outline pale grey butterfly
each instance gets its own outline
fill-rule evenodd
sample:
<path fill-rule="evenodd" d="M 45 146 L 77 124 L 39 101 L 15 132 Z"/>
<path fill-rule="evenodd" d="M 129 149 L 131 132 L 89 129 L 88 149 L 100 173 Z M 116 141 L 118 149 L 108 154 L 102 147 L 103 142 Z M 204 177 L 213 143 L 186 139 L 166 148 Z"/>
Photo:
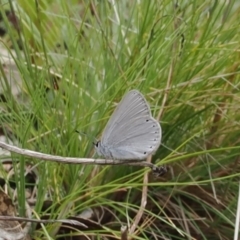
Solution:
<path fill-rule="evenodd" d="M 156 152 L 161 142 L 161 128 L 159 122 L 152 117 L 149 105 L 143 95 L 137 90 L 130 90 L 123 98 L 113 113 L 108 122 L 102 135 L 101 140 L 96 143 L 95 146 L 98 155 L 105 157 L 107 159 L 130 160 L 144 160 L 150 155 Z"/>

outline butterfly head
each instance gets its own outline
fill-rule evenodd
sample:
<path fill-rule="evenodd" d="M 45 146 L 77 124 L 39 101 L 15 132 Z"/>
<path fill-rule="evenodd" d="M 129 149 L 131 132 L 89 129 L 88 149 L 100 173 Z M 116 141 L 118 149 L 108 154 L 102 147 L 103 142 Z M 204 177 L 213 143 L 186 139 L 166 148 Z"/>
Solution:
<path fill-rule="evenodd" d="M 95 141 L 97 142 L 93 142 L 93 144 L 96 149 L 100 146 L 101 142 L 99 141 Z"/>
<path fill-rule="evenodd" d="M 101 141 L 99 140 L 95 142 L 93 142 L 93 143 L 96 151 L 99 156 L 103 156 L 104 154 L 102 152 L 102 148 Z"/>

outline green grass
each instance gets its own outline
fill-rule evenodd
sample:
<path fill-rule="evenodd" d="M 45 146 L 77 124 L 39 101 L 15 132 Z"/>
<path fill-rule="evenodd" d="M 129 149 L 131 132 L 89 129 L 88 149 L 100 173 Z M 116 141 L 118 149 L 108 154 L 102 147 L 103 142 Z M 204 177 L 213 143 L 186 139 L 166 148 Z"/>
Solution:
<path fill-rule="evenodd" d="M 0 122 L 1 130 L 8 140 L 21 147 L 49 154 L 73 157 L 92 157 L 94 153 L 92 141 L 95 137 L 99 138 L 109 117 L 124 94 L 131 89 L 139 89 L 145 96 L 151 106 L 153 116 L 160 121 L 163 131 L 162 144 L 152 160 L 155 164 L 167 164 L 171 170 L 161 179 L 154 179 L 151 174 L 148 182 L 147 203 L 138 225 L 131 235 L 133 239 L 233 239 L 234 231 L 239 231 L 239 226 L 235 226 L 238 198 L 240 169 L 239 158 L 240 100 L 239 89 L 240 85 L 239 30 L 239 17 L 240 3 L 231 0 L 228 4 L 223 1 L 180 1 L 178 7 L 171 1 L 91 1 L 63 1 L 59 0 L 43 1 L 37 6 L 35 1 L 17 0 L 14 5 L 10 2 L 2 3 L 1 12 L 7 33 L 1 40 L 1 49 L 11 52 L 22 82 L 18 96 L 12 93 L 5 69 L 1 66 L 0 92 L 2 101 L 0 103 Z M 94 227 L 80 234 L 93 235 L 99 240 L 101 235 L 113 239 L 120 236 L 120 226 L 126 224 L 131 228 L 140 207 L 144 175 L 148 170 L 143 168 L 124 166 L 92 166 L 59 164 L 21 157 L 16 154 L 12 154 L 14 169 L 20 173 L 14 175 L 17 183 L 19 214 L 25 216 L 25 168 L 29 163 L 37 171 L 38 185 L 33 217 L 56 219 L 72 217 L 89 209 L 98 213 L 97 221 L 102 224 L 102 228 Z M 63 233 L 59 231 L 60 225 L 58 223 L 38 226 L 32 225 L 31 234 L 34 239 L 57 239 Z M 14 26 L 4 13 L 5 9 L 14 8 L 19 24 Z M 48 211 L 42 210 L 47 198 L 52 201 Z M 87 134 L 82 136 L 75 133 L 76 129 Z"/>

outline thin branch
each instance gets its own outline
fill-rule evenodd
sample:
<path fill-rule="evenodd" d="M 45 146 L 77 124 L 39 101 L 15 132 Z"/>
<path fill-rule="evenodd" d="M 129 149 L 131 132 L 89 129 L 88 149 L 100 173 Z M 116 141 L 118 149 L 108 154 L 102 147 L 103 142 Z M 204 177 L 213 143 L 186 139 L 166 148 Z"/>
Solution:
<path fill-rule="evenodd" d="M 240 221 L 240 181 L 239 183 L 239 187 L 238 202 L 237 208 L 236 211 L 237 209 L 236 214 L 235 224 L 234 233 L 234 240 L 235 240 L 239 239 L 239 235 Z"/>
<path fill-rule="evenodd" d="M 121 240 L 128 240 L 128 227 L 126 226 L 122 226 L 121 229 Z"/>
<path fill-rule="evenodd" d="M 143 182 L 142 193 L 141 204 L 138 212 L 137 213 L 133 223 L 130 229 L 130 234 L 134 234 L 133 233 L 139 224 L 140 221 L 144 212 L 147 202 L 148 183 L 148 174 L 146 173 L 145 172 Z M 163 113 L 164 106 L 166 103 L 168 94 L 169 93 L 165 92 L 163 101 L 161 109 L 157 117 L 158 122 Z M 159 167 L 155 172 L 155 173 L 159 172 L 158 176 L 160 176 L 167 172 L 167 169 L 163 167 L 162 166 L 160 171 Z M 167 83 L 167 87 L 169 87 L 171 82 L 172 76 L 172 64 L 170 69 Z M 147 162 L 148 164 L 152 164 L 151 161 L 152 157 L 151 155 L 147 158 Z M 153 168 L 152 169 L 153 171 Z"/>
<path fill-rule="evenodd" d="M 169 93 L 170 92 L 166 90 L 164 93 L 162 104 L 162 105 L 158 114 L 157 118 L 158 122 L 163 114 L 165 108 L 164 108 L 167 102 L 168 97 Z M 171 85 L 171 83 L 173 72 L 173 61 L 172 64 L 170 66 L 168 77 L 166 87 L 166 89 L 169 89 Z"/>
<path fill-rule="evenodd" d="M 76 225 L 86 228 L 88 228 L 88 226 L 84 224 L 79 221 L 70 219 L 59 219 L 55 220 L 47 219 L 49 220 L 41 219 L 33 219 L 21 217 L 9 216 L 0 216 L 0 221 L 11 221 L 26 222 L 41 223 L 45 224 L 50 223 L 57 223 L 55 222 L 62 223 Z M 81 220 L 80 217 L 79 219 Z"/>
<path fill-rule="evenodd" d="M 151 163 L 145 161 L 135 160 L 122 160 L 102 159 L 83 158 L 63 157 L 55 155 L 46 154 L 30 150 L 17 147 L 0 141 L 0 148 L 28 157 L 30 157 L 48 161 L 58 162 L 62 163 L 79 164 L 92 165 L 90 164 L 101 165 L 128 165 L 146 167 L 150 167 L 154 172 L 161 171 L 161 167 L 158 167 Z"/>
<path fill-rule="evenodd" d="M 141 204 L 138 212 L 137 213 L 133 223 L 130 229 L 130 234 L 133 234 L 141 219 L 145 208 L 147 203 L 148 182 L 148 174 L 146 173 L 145 172 L 143 182 L 142 193 Z M 158 122 L 163 113 L 164 106 L 166 103 L 168 94 L 169 93 L 165 92 L 163 101 L 161 109 L 157 117 Z M 160 176 L 167 172 L 167 169 L 163 167 L 162 166 L 160 170 L 159 167 L 155 172 L 155 173 L 159 172 L 158 176 Z M 167 84 L 167 87 L 169 87 L 171 82 L 172 76 L 172 64 L 169 73 Z M 147 159 L 147 163 L 150 164 L 151 164 L 151 162 L 152 156 L 150 155 Z M 152 169 L 153 171 L 153 168 Z"/>

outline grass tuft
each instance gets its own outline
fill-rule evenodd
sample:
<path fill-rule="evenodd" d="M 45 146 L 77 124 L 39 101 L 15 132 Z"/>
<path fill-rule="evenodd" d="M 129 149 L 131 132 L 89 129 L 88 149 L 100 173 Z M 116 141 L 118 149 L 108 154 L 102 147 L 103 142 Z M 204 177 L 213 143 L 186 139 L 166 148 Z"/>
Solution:
<path fill-rule="evenodd" d="M 70 225 L 71 231 L 60 224 L 32 225 L 31 234 L 33 239 L 68 239 L 69 235 L 95 239 L 102 237 L 109 239 L 119 238 L 121 225 L 127 225 L 131 231 L 138 212 L 143 211 L 139 223 L 129 235 L 134 239 L 225 239 L 238 238 L 239 226 L 235 223 L 238 215 L 240 163 L 239 158 L 240 143 L 239 138 L 240 121 L 239 104 L 240 61 L 239 54 L 239 14 L 240 6 L 238 1 L 184 1 L 175 4 L 171 1 L 40 1 L 42 2 L 20 0 L 13 2 L 9 1 L 0 8 L 1 58 L 0 73 L 0 136 L 6 141 L 28 149 L 45 153 L 71 157 L 93 157 L 93 138 L 99 138 L 109 117 L 124 94 L 131 89 L 139 89 L 145 96 L 150 104 L 154 117 L 160 121 L 163 131 L 162 145 L 151 160 L 158 165 L 167 164 L 170 170 L 166 175 L 159 179 L 149 175 L 147 186 L 147 200 L 144 210 L 140 207 L 143 196 L 144 179 L 147 169 L 123 166 L 92 166 L 59 164 L 21 157 L 16 154 L 8 156 L 1 154 L 2 164 L 8 159 L 12 161 L 14 172 L 12 181 L 16 183 L 18 211 L 19 215 L 25 216 L 28 182 L 26 178 L 26 167 L 30 166 L 35 172 L 35 184 L 37 194 L 33 195 L 33 218 L 43 218 L 56 219 L 77 218 L 89 227 L 87 230 Z M 83 214 L 94 216 L 83 220 Z M 78 135 L 75 130 L 86 134 Z M 8 180 L 6 186 L 11 187 Z"/>

